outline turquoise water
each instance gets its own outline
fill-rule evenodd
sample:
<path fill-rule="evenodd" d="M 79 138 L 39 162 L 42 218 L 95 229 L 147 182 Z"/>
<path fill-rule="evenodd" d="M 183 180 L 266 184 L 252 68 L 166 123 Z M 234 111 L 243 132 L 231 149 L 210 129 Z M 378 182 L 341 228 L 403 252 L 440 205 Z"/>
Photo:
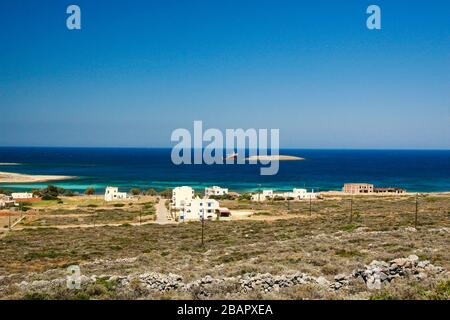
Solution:
<path fill-rule="evenodd" d="M 75 180 L 52 182 L 53 184 L 79 192 L 89 187 L 94 187 L 100 194 L 107 185 L 119 186 L 126 190 L 133 187 L 144 189 L 153 188 L 160 190 L 181 185 L 189 185 L 199 189 L 212 185 L 224 186 L 237 191 L 251 191 L 260 188 L 271 188 L 281 190 L 287 190 L 296 187 L 304 187 L 319 190 L 339 190 L 345 182 L 369 182 L 381 187 L 391 186 L 405 188 L 409 191 L 450 191 L 450 150 L 314 150 L 292 149 L 281 150 L 279 154 L 305 157 L 305 161 L 281 161 L 278 174 L 274 176 L 261 176 L 259 165 L 173 165 L 170 158 L 170 149 L 99 148 L 18 148 L 0 147 L 0 171 L 48 175 L 63 175 L 78 176 Z M 0 184 L 0 188 L 19 190 L 45 187 L 48 183 L 35 183 L 31 184 Z M 19 165 L 5 165 L 5 163 L 19 163 Z"/>

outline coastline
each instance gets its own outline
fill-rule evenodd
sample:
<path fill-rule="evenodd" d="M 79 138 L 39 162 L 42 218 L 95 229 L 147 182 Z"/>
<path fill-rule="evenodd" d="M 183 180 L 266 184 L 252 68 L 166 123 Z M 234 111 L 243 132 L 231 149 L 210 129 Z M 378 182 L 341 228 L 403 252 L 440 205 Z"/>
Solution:
<path fill-rule="evenodd" d="M 346 182 L 370 183 L 382 187 L 400 187 L 410 192 L 441 192 L 450 191 L 450 150 L 444 151 L 366 150 L 321 150 L 299 149 L 280 149 L 280 155 L 304 157 L 305 161 L 280 161 L 280 169 L 276 176 L 259 176 L 258 164 L 253 166 L 248 163 L 244 165 L 174 165 L 170 160 L 171 150 L 167 148 L 132 149 L 128 148 L 30 148 L 0 148 L 0 163 L 20 163 L 20 166 L 0 166 L 0 171 L 34 175 L 52 175 L 77 176 L 75 180 L 63 180 L 51 182 L 61 187 L 76 192 L 82 192 L 91 187 L 99 190 L 111 185 L 126 190 L 133 188 L 163 190 L 182 185 L 190 186 L 197 190 L 201 190 L 212 185 L 222 186 L 238 192 L 256 192 L 260 189 L 270 189 L 284 191 L 302 187 L 316 191 L 339 191 Z M 1 188 L 17 191 L 44 188 L 50 182 L 15 182 L 0 182 Z"/>
<path fill-rule="evenodd" d="M 71 180 L 77 178 L 73 176 L 53 175 L 37 175 L 23 174 L 7 172 L 0 172 L 0 183 L 24 183 L 43 182 L 54 181 Z"/>

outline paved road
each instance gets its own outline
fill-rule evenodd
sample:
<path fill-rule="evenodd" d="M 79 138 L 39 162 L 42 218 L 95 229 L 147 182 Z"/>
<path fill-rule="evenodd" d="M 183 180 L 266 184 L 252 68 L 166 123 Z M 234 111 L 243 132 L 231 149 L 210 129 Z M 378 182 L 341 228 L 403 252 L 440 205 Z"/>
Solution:
<path fill-rule="evenodd" d="M 156 207 L 156 223 L 161 224 L 175 223 L 170 215 L 170 214 L 168 210 L 165 205 L 165 203 L 166 199 L 160 198 L 159 202 L 158 203 L 155 207 Z"/>

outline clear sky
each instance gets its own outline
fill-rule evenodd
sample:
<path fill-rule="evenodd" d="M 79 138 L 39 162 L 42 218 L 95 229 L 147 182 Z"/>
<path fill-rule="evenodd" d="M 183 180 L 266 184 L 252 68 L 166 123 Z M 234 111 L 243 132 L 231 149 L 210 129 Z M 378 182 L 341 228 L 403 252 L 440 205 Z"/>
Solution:
<path fill-rule="evenodd" d="M 114 146 L 165 147 L 171 145 L 170 134 L 176 128 L 192 128 L 194 120 L 203 120 L 205 127 L 226 128 L 280 128 L 281 147 L 321 148 L 450 148 L 450 1 L 382 1 L 344 0 L 340 1 L 192 0 L 181 1 L 45 0 L 35 1 L 1 0 L 0 5 L 0 146 Z M 82 30 L 69 31 L 66 27 L 66 7 L 74 3 L 81 7 Z M 371 31 L 366 28 L 366 7 L 377 3 L 381 8 L 382 30 Z"/>

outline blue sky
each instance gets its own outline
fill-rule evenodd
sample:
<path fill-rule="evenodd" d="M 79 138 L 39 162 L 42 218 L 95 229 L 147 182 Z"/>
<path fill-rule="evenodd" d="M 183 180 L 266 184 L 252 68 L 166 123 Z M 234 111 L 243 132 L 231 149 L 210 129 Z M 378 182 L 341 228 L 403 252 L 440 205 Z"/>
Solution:
<path fill-rule="evenodd" d="M 0 146 L 110 146 L 163 147 L 171 145 L 170 134 L 176 128 L 192 128 L 193 120 L 202 120 L 206 128 L 280 128 L 281 147 L 321 148 L 450 148 L 450 1 L 274 1 L 257 0 L 151 1 L 54 1 L 47 0 L 33 1 L 1 0 L 0 8 Z M 69 4 L 79 4 L 82 14 L 82 30 L 70 31 L 65 27 L 66 9 Z M 378 3 L 382 12 L 382 30 L 372 32 L 366 28 L 366 7 Z"/>

